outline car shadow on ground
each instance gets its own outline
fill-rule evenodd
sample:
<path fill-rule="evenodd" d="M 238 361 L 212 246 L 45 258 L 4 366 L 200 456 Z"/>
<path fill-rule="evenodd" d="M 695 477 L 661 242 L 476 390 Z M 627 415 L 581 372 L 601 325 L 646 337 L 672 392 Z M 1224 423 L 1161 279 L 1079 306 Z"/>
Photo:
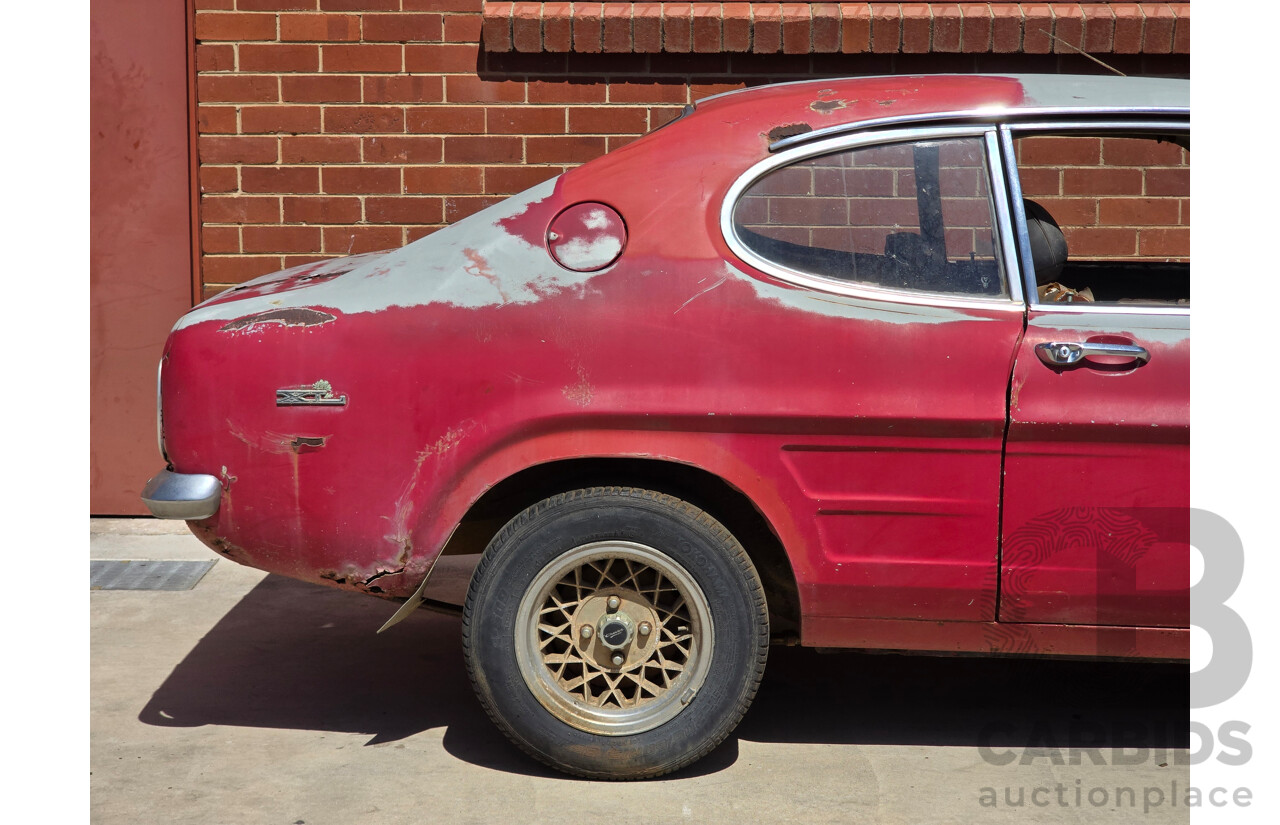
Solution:
<path fill-rule="evenodd" d="M 444 748 L 457 759 L 494 769 L 530 775 L 559 776 L 520 754 L 489 721 L 472 693 L 463 665 L 458 618 L 420 611 L 386 634 L 374 633 L 395 609 L 391 603 L 270 575 L 227 612 L 173 670 L 138 716 L 143 723 L 160 726 L 226 725 L 370 734 L 369 746 L 392 742 L 432 728 L 444 728 Z M 686 777 L 718 772 L 737 761 L 738 741 L 990 747 L 996 755 L 1023 748 L 1188 748 L 1188 670 L 1187 665 L 820 653 L 806 648 L 774 648 L 756 701 L 735 733 L 710 756 L 678 774 Z"/>

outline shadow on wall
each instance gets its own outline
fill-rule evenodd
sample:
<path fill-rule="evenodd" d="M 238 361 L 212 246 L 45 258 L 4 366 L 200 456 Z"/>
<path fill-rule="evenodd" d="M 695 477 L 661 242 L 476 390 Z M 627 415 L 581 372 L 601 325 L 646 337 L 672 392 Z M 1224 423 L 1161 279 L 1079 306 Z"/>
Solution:
<path fill-rule="evenodd" d="M 389 603 L 270 575 L 233 607 L 177 666 L 138 715 L 143 723 L 160 726 L 226 725 L 370 734 L 367 746 L 398 740 L 432 728 L 445 728 L 444 749 L 462 761 L 512 773 L 559 777 L 519 753 L 488 720 L 472 693 L 462 661 L 459 619 L 420 611 L 386 634 L 374 635 L 391 611 Z M 680 772 L 678 778 L 719 772 L 737 761 L 739 739 L 761 742 L 920 745 L 1005 749 L 1068 747 L 1188 748 L 1188 670 L 1186 665 L 998 659 L 916 657 L 845 653 L 826 655 L 804 648 L 774 648 L 758 698 L 735 734 L 707 758 Z"/>

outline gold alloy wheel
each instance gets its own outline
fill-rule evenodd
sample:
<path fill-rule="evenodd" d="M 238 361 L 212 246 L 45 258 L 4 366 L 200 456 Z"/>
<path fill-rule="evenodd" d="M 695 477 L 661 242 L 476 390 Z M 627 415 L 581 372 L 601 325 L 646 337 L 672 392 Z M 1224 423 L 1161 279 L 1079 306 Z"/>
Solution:
<path fill-rule="evenodd" d="M 516 657 L 524 681 L 538 701 L 560 720 L 588 733 L 617 736 L 641 733 L 666 723 L 688 706 L 706 679 L 715 639 L 709 606 L 700 587 L 680 564 L 652 547 L 628 541 L 607 541 L 581 545 L 555 559 L 540 572 L 526 592 L 517 610 Z"/>

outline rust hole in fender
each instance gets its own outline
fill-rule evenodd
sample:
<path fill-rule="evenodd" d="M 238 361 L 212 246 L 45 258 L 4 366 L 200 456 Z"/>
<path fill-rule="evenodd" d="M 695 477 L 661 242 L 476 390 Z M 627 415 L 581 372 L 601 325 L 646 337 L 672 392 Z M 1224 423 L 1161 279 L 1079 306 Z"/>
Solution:
<path fill-rule="evenodd" d="M 796 123 L 778 126 L 770 130 L 767 134 L 770 143 L 777 142 L 786 138 L 791 137 L 809 132 L 814 129 L 811 125 L 804 123 Z"/>

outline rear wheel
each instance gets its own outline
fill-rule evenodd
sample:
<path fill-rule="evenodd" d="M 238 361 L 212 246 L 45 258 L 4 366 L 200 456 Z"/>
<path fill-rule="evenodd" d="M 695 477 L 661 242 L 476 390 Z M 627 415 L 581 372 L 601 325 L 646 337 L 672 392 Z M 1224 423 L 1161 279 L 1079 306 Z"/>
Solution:
<path fill-rule="evenodd" d="M 473 577 L 464 612 L 464 648 L 469 673 L 482 704 L 498 726 L 522 749 L 556 769 L 591 778 L 632 779 L 657 776 L 690 764 L 710 751 L 735 727 L 754 695 L 765 666 L 769 634 L 767 611 L 759 578 L 741 545 L 713 518 L 679 499 L 649 491 L 626 488 L 592 488 L 547 498 L 514 518 L 490 543 Z"/>

